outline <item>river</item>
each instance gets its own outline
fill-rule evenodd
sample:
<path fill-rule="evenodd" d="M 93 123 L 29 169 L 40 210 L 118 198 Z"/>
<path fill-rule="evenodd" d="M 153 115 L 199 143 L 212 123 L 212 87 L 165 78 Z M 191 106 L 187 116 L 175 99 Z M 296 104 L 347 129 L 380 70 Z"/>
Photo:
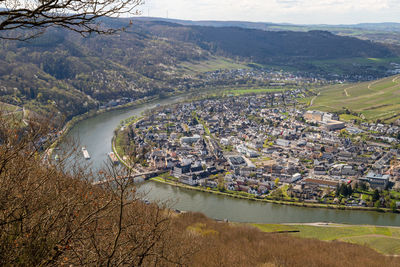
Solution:
<path fill-rule="evenodd" d="M 146 194 L 146 198 L 152 201 L 168 202 L 170 207 L 181 210 L 201 212 L 212 218 L 219 219 L 226 219 L 237 222 L 272 223 L 299 223 L 322 222 L 329 222 L 353 224 L 362 224 L 396 226 L 400 226 L 400 215 L 389 213 L 383 213 L 362 211 L 339 210 L 315 208 L 306 208 L 259 202 L 239 199 L 179 188 L 150 181 L 142 185 L 139 190 Z M 68 134 L 66 138 L 72 138 L 79 141 L 81 145 L 86 147 L 91 157 L 90 161 L 91 167 L 95 170 L 99 169 L 107 161 L 107 155 L 111 150 L 111 141 L 114 130 L 119 124 L 121 120 L 134 116 L 138 116 L 144 111 L 155 107 L 158 105 L 166 105 L 178 102 L 185 98 L 181 96 L 161 100 L 121 110 L 116 110 L 104 113 L 77 123 Z"/>

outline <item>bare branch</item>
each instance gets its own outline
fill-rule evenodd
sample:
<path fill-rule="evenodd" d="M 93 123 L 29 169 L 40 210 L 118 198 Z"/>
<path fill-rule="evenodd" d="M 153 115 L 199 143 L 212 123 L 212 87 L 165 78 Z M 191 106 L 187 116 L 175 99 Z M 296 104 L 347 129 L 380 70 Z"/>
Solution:
<path fill-rule="evenodd" d="M 65 28 L 69 30 L 77 32 L 85 36 L 92 33 L 107 34 L 112 34 L 119 30 L 124 30 L 125 26 L 117 29 L 105 27 L 100 18 L 114 18 L 122 16 L 120 15 L 129 16 L 141 14 L 137 8 L 144 3 L 144 0 L 0 0 L 0 38 L 7 39 L 25 40 L 36 37 L 44 32 L 46 28 L 55 26 Z"/>

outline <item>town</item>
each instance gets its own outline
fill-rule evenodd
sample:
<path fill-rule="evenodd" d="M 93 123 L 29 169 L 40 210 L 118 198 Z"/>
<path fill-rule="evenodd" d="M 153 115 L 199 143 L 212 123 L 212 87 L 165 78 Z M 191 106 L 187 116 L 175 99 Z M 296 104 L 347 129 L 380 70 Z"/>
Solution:
<path fill-rule="evenodd" d="M 303 92 L 299 89 L 285 92 L 235 97 L 231 96 L 204 99 L 157 108 L 123 125 L 117 132 L 116 144 L 118 152 L 129 166 L 143 170 L 156 169 L 166 172 L 156 179 L 172 182 L 179 186 L 187 186 L 261 199 L 269 199 L 308 203 L 338 204 L 343 206 L 397 209 L 400 205 L 400 165 L 397 160 L 400 154 L 398 134 L 400 127 L 396 125 L 388 125 L 370 122 L 350 121 L 344 122 L 340 120 L 340 114 L 306 110 L 295 100 Z"/>

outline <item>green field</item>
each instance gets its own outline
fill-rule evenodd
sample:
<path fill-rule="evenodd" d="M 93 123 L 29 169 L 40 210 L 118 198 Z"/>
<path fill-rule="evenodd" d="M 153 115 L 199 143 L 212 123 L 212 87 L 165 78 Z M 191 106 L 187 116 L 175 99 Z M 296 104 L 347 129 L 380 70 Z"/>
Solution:
<path fill-rule="evenodd" d="M 301 101 L 311 106 L 307 109 L 336 112 L 341 112 L 346 108 L 353 112 L 361 114 L 365 117 L 366 120 L 373 121 L 380 119 L 386 122 L 392 122 L 400 118 L 400 74 L 375 81 L 360 83 L 335 85 L 321 88 L 316 90 L 319 95 L 312 98 L 301 99 Z M 343 119 L 351 119 L 349 116 Z"/>
<path fill-rule="evenodd" d="M 370 247 L 381 253 L 389 255 L 400 255 L 400 227 L 388 227 L 366 226 L 351 226 L 331 224 L 326 226 L 298 225 L 268 224 L 252 224 L 256 227 L 265 232 L 290 231 L 301 231 L 297 233 L 290 233 L 293 235 L 304 238 L 313 238 L 325 241 L 331 241 L 336 240 L 363 245 Z"/>
<path fill-rule="evenodd" d="M 188 73 L 191 74 L 201 73 L 213 71 L 227 69 L 239 69 L 250 68 L 246 65 L 241 63 L 236 63 L 235 61 L 228 58 L 220 57 L 212 57 L 208 60 L 200 61 L 184 62 L 179 65 L 179 68 Z"/>

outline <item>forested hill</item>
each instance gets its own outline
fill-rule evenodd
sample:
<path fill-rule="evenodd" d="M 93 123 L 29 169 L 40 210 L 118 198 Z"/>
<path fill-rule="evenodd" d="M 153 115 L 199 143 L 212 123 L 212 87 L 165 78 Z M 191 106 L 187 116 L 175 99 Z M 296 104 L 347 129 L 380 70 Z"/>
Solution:
<path fill-rule="evenodd" d="M 142 24 L 146 25 L 152 33 L 156 35 L 182 41 L 194 43 L 207 50 L 223 54 L 229 56 L 237 56 L 250 58 L 259 63 L 284 62 L 298 62 L 302 60 L 313 60 L 364 57 L 370 57 L 379 58 L 396 56 L 387 46 L 355 38 L 338 36 L 326 31 L 316 31 L 302 32 L 284 31 L 276 32 L 253 29 L 248 29 L 236 27 L 217 27 L 195 26 L 187 26 L 163 22 L 148 22 Z"/>
<path fill-rule="evenodd" d="M 298 32 L 272 32 L 234 27 L 222 27 L 186 26 L 167 22 L 147 21 L 138 20 L 124 32 L 109 36 L 94 35 L 87 38 L 61 29 L 51 29 L 44 35 L 28 42 L 0 41 L 0 101 L 15 105 L 39 112 L 51 112 L 55 109 L 71 117 L 122 97 L 137 99 L 142 97 L 188 90 L 200 90 L 204 84 L 202 78 L 194 73 L 188 73 L 181 63 L 189 62 L 195 64 L 208 61 L 212 58 L 226 58 L 235 62 L 235 66 L 246 66 L 250 63 L 277 69 L 288 67 L 294 70 L 324 74 L 328 71 L 320 67 L 315 61 L 360 58 L 389 58 L 397 56 L 392 50 L 384 45 L 347 37 L 340 37 L 324 31 Z M 387 68 L 375 68 L 370 63 L 337 65 L 335 71 L 347 72 L 350 67 L 351 74 L 378 77 L 386 75 Z M 128 19 L 105 19 L 104 23 L 117 27 L 129 25 Z"/>

